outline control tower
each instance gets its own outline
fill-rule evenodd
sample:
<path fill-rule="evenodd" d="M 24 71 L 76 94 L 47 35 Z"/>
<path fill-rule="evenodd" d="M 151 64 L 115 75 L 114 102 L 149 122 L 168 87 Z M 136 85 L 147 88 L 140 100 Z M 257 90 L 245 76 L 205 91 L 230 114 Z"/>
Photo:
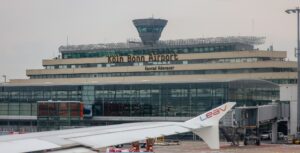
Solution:
<path fill-rule="evenodd" d="M 159 39 L 164 28 L 167 23 L 167 20 L 161 19 L 147 18 L 149 19 L 137 19 L 133 20 L 133 23 L 137 29 L 139 33 L 139 35 L 144 45 L 152 45 L 156 43 Z"/>

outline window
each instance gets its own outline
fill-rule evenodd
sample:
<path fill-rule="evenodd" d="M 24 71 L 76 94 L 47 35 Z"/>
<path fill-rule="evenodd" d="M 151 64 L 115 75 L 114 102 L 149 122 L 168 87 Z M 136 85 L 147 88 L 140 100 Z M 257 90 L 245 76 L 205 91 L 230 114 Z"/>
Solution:
<path fill-rule="evenodd" d="M 67 65 L 59 65 L 59 69 L 67 69 Z"/>
<path fill-rule="evenodd" d="M 187 97 L 188 93 L 187 89 L 171 89 L 171 97 Z"/>
<path fill-rule="evenodd" d="M 55 69 L 55 67 L 53 66 L 47 66 L 44 68 L 49 69 Z"/>

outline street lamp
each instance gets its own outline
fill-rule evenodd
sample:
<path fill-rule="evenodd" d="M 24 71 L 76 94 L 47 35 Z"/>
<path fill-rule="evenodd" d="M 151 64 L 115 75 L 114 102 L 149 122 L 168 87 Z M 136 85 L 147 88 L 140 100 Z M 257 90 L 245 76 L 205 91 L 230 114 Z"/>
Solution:
<path fill-rule="evenodd" d="M 285 12 L 289 14 L 293 13 L 297 13 L 297 47 L 295 56 L 296 54 L 297 56 L 297 70 L 298 74 L 297 81 L 297 128 L 299 132 L 299 128 L 300 122 L 299 124 L 300 114 L 300 83 L 299 79 L 300 73 L 300 59 L 299 52 L 300 48 L 300 44 L 299 40 L 300 42 L 299 26 L 300 26 L 299 19 L 299 15 L 300 11 L 299 7 L 294 8 L 296 9 L 289 9 L 285 11 Z"/>

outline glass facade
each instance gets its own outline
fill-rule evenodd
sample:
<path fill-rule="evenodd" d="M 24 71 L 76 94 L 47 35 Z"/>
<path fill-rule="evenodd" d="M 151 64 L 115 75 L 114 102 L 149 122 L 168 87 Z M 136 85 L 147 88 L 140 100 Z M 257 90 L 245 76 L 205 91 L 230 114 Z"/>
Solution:
<path fill-rule="evenodd" d="M 297 79 L 269 79 L 267 80 L 277 84 L 297 84 Z"/>
<path fill-rule="evenodd" d="M 57 130 L 65 128 L 63 127 L 74 126 L 79 126 L 80 122 L 83 117 L 83 104 L 80 102 L 71 102 L 63 101 L 65 102 L 57 101 L 58 102 L 50 101 L 47 101 L 43 102 L 38 102 L 37 104 L 38 108 L 37 113 L 37 125 L 38 131 Z"/>
<path fill-rule="evenodd" d="M 139 33 L 149 33 L 149 32 L 153 33 L 151 32 L 156 33 L 161 33 L 164 27 L 162 26 L 154 26 L 156 27 L 150 26 L 138 26 L 137 29 Z"/>
<path fill-rule="evenodd" d="M 118 55 L 118 56 L 139 55 L 160 54 L 176 54 L 197 53 L 204 53 L 213 52 L 228 51 L 249 50 L 253 50 L 253 46 L 245 44 L 235 43 L 231 43 L 233 44 L 227 43 L 229 44 L 214 44 L 208 45 L 210 44 L 194 46 L 191 45 L 187 47 L 183 46 L 171 47 L 172 46 L 151 47 L 150 48 L 144 47 L 137 48 L 121 49 L 112 49 L 106 50 L 108 49 L 96 50 L 72 51 L 70 52 L 66 51 L 62 52 L 62 58 L 64 59 L 77 58 L 88 58 L 101 57 L 114 56 Z"/>
<path fill-rule="evenodd" d="M 58 101 L 82 101 L 84 104 L 93 106 L 93 116 L 146 116 L 169 117 L 188 117 L 197 115 L 221 104 L 230 101 L 236 101 L 238 106 L 245 105 L 250 105 L 265 104 L 279 99 L 279 87 L 271 82 L 254 80 L 237 80 L 239 81 L 219 82 L 171 83 L 148 84 L 139 84 L 83 85 L 31 86 L 4 86 L 0 87 L 0 107 L 0 115 L 36 115 L 36 102 L 49 100 Z"/>

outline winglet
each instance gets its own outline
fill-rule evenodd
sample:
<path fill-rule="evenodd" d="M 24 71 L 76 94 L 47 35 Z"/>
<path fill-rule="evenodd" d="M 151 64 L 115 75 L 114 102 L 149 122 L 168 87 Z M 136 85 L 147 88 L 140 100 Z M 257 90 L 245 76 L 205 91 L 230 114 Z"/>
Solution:
<path fill-rule="evenodd" d="M 211 149 L 218 149 L 220 148 L 219 141 L 219 121 L 228 111 L 232 109 L 232 107 L 237 103 L 233 102 L 228 102 L 220 106 L 202 114 L 192 119 L 185 122 L 185 125 L 190 128 L 191 128 L 193 132 L 202 138 L 208 145 Z"/>

